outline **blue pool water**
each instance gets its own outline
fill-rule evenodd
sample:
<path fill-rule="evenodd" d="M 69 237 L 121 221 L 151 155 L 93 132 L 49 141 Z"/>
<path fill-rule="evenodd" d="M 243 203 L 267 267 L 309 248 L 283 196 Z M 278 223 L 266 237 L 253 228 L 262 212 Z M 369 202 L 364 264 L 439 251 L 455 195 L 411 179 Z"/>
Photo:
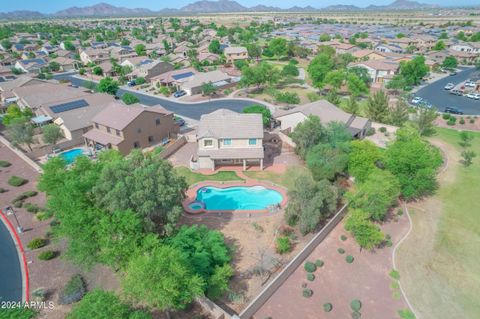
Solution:
<path fill-rule="evenodd" d="M 269 206 L 281 203 L 283 196 L 278 192 L 261 186 L 245 187 L 240 187 L 219 188 L 215 187 L 204 187 L 198 190 L 196 200 L 199 202 L 203 202 L 206 210 L 259 210 L 267 208 Z"/>
<path fill-rule="evenodd" d="M 62 156 L 68 164 L 72 164 L 78 156 L 83 155 L 83 150 L 81 149 L 73 149 L 61 153 L 60 156 Z"/>

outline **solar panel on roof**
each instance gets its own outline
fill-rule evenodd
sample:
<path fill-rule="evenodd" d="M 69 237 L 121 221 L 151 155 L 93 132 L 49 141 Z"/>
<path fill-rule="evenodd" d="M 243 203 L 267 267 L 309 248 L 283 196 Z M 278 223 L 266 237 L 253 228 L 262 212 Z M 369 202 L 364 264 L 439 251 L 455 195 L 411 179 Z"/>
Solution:
<path fill-rule="evenodd" d="M 173 79 L 178 80 L 186 78 L 194 75 L 193 72 L 186 72 L 188 73 L 184 73 L 175 75 L 172 76 Z"/>
<path fill-rule="evenodd" d="M 86 101 L 82 99 L 83 100 L 78 100 L 66 103 L 55 105 L 50 107 L 51 111 L 55 113 L 59 113 L 76 109 L 88 106 L 89 105 Z"/>

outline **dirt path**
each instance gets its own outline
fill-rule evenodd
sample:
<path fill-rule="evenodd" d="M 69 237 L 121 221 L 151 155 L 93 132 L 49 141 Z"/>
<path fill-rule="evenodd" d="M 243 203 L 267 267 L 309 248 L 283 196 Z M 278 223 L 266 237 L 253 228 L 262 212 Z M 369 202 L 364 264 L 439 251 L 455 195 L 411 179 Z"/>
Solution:
<path fill-rule="evenodd" d="M 435 269 L 440 260 L 437 248 L 437 236 L 442 215 L 443 206 L 439 196 L 435 195 L 420 201 L 407 204 L 413 224 L 413 230 L 398 249 L 396 258 L 398 269 L 401 275 L 401 283 L 417 314 L 417 319 L 437 318 L 466 318 L 462 310 L 450 299 L 455 293 Z M 445 163 L 439 174 L 438 179 L 441 188 L 451 185 L 455 180 L 459 163 L 459 152 L 451 145 L 438 139 L 431 139 L 431 143 L 440 148 L 444 157 Z M 438 307 L 447 302 L 450 307 Z M 449 313 L 445 313 L 445 308 L 450 309 Z M 445 259 L 440 262 L 449 262 Z"/>

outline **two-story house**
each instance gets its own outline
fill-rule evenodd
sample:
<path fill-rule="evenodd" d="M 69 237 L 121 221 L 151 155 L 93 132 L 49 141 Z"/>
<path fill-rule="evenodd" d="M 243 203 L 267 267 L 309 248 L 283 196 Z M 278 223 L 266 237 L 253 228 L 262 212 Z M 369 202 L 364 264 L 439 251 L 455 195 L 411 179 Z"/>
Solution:
<path fill-rule="evenodd" d="M 263 168 L 264 151 L 263 142 L 264 132 L 262 118 L 262 114 L 241 114 L 225 109 L 218 110 L 201 116 L 196 136 L 198 145 L 197 156 L 193 158 L 191 167 L 195 169 L 210 169 L 215 170 L 216 167 L 223 165 L 243 165 L 244 171 L 249 164 L 259 165 L 262 170 Z"/>
<path fill-rule="evenodd" d="M 224 49 L 224 54 L 226 58 L 226 62 L 229 63 L 233 63 L 237 60 L 242 60 L 247 59 L 249 58 L 247 49 L 244 47 L 228 47 Z"/>
<path fill-rule="evenodd" d="M 386 60 L 370 60 L 356 63 L 352 63 L 347 67 L 362 67 L 367 69 L 369 76 L 373 83 L 383 83 L 388 81 L 393 78 L 394 75 L 398 72 L 400 65 L 398 62 Z"/>
<path fill-rule="evenodd" d="M 105 148 L 108 149 L 116 149 L 125 155 L 135 148 L 141 149 L 158 144 L 164 144 L 168 142 L 170 138 L 176 137 L 180 127 L 175 122 L 173 113 L 165 109 L 159 105 L 149 107 L 141 104 L 125 105 L 119 102 L 112 102 L 107 106 L 92 119 L 93 129 L 83 135 L 86 144 L 97 149 Z"/>

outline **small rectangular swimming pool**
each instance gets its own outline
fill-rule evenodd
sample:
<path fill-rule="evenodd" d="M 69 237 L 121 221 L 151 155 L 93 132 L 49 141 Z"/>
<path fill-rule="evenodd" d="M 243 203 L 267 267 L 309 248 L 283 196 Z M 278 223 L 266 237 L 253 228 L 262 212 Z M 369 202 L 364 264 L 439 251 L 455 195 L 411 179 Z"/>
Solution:
<path fill-rule="evenodd" d="M 201 204 L 205 210 L 263 210 L 270 206 L 277 205 L 281 203 L 284 197 L 277 191 L 260 186 L 253 186 L 249 187 L 243 186 L 239 186 L 224 188 L 219 188 L 210 186 L 200 188 L 197 192 L 196 201 L 190 205 L 196 205 L 196 207 L 189 207 L 195 210 L 199 208 Z"/>

